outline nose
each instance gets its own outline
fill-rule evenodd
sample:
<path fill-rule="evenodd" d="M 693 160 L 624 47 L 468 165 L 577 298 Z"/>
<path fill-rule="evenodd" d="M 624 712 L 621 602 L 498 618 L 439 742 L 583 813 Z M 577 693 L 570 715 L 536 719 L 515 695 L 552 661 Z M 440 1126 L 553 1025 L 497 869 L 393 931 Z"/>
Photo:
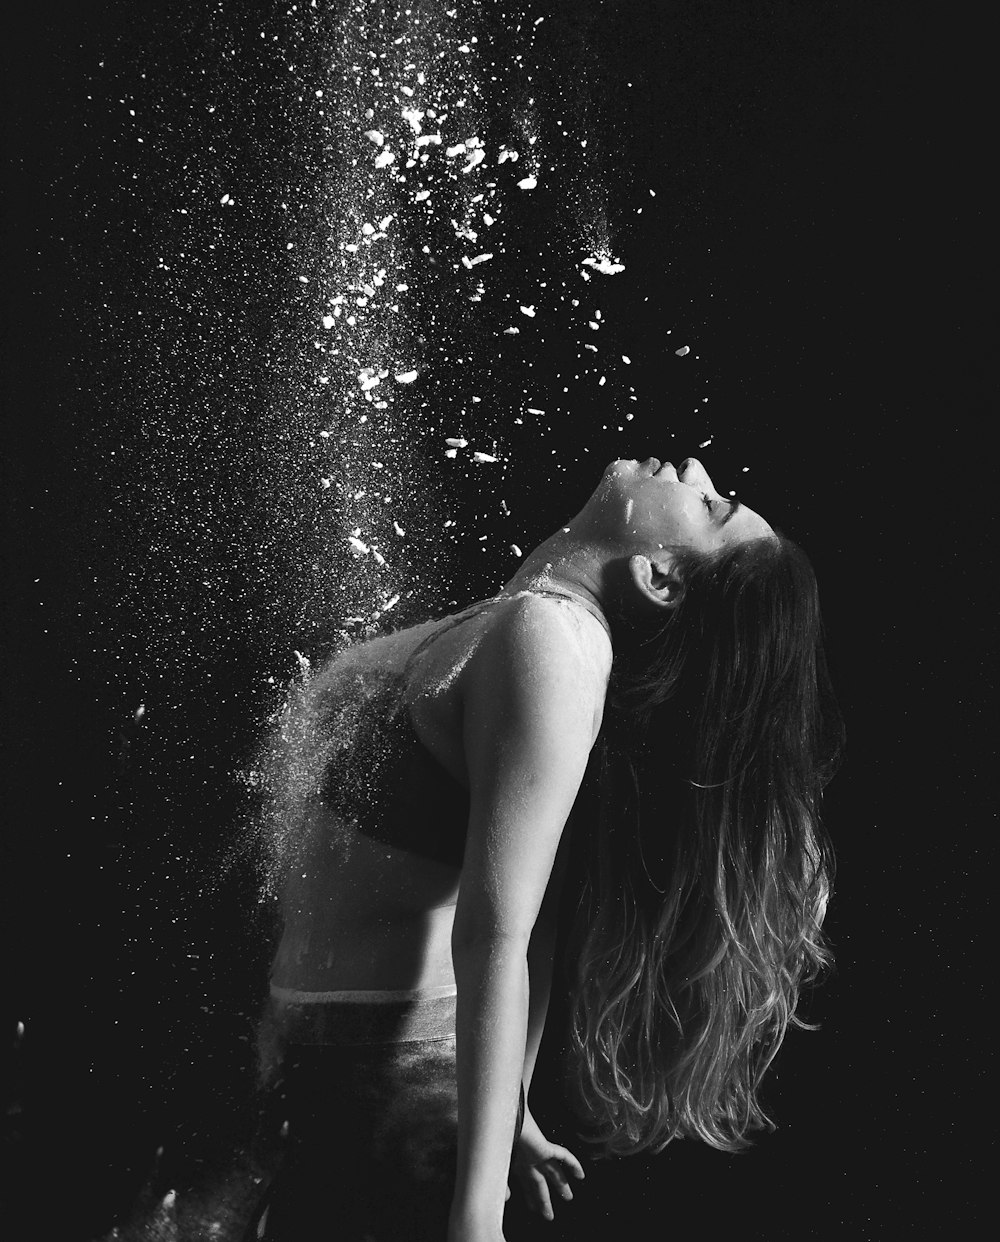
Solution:
<path fill-rule="evenodd" d="M 682 462 L 678 472 L 679 481 L 686 484 L 692 484 L 696 481 L 704 482 L 707 478 L 707 473 L 699 460 L 689 456 Z"/>

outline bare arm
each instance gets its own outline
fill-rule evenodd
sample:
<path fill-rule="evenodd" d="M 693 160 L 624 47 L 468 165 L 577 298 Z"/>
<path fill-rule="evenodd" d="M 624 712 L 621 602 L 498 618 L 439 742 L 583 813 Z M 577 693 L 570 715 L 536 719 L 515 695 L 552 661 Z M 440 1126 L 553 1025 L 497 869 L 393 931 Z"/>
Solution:
<path fill-rule="evenodd" d="M 541 1035 L 540 1024 L 528 1045 L 528 949 L 566 820 L 580 786 L 594 739 L 606 684 L 606 670 L 596 666 L 561 612 L 530 596 L 510 608 L 484 640 L 468 670 L 463 731 L 470 782 L 470 824 L 452 942 L 457 984 L 458 1164 L 450 1231 L 452 1237 L 500 1238 L 519 1088 L 527 1059 L 532 1069 Z"/>

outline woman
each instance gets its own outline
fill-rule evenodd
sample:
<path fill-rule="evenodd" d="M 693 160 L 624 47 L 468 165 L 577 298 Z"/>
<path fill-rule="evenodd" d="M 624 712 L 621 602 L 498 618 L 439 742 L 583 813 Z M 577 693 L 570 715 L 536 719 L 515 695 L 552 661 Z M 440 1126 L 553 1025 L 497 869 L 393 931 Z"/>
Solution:
<path fill-rule="evenodd" d="M 794 1016 L 800 987 L 831 960 L 821 933 L 834 862 L 816 811 L 839 745 L 839 722 L 827 691 L 814 577 L 802 553 L 747 507 L 719 496 L 701 462 L 690 458 L 678 469 L 653 459 L 612 462 L 578 517 L 538 547 L 499 594 L 458 614 L 349 648 L 302 684 L 271 740 L 264 776 L 270 794 L 269 881 L 281 895 L 284 930 L 271 972 L 271 999 L 260 1037 L 262 1068 L 287 1123 L 288 1155 L 254 1230 L 258 1237 L 498 1242 L 512 1168 L 531 1206 L 547 1217 L 584 1171 L 573 1154 L 544 1137 L 525 1102 L 545 1022 L 571 809 L 596 811 L 586 842 L 591 858 L 571 940 L 573 1097 L 605 1155 L 662 1149 L 673 1137 L 692 1136 L 729 1151 L 747 1145 L 746 1131 L 770 1124 L 754 1093 Z"/>

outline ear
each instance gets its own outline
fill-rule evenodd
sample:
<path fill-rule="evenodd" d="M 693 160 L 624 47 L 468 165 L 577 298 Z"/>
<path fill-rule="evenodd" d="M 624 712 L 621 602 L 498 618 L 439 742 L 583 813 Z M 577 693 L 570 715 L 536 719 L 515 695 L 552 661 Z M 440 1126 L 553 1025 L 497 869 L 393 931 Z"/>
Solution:
<path fill-rule="evenodd" d="M 674 559 L 669 552 L 663 551 L 653 558 L 639 554 L 631 556 L 628 563 L 629 578 L 644 604 L 666 611 L 676 608 L 682 592 L 682 585 L 675 567 Z"/>

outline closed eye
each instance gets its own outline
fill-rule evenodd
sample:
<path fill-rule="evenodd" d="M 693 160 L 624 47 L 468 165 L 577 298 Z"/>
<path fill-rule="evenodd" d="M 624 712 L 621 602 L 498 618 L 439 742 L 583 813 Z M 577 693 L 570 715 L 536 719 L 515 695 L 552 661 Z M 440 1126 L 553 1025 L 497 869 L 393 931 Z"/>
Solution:
<path fill-rule="evenodd" d="M 740 501 L 734 498 L 732 501 L 728 502 L 729 506 L 728 510 L 722 520 L 721 525 L 723 525 L 731 519 L 740 508 Z M 711 515 L 714 511 L 713 507 L 715 502 L 706 491 L 702 495 L 703 502 Z"/>

